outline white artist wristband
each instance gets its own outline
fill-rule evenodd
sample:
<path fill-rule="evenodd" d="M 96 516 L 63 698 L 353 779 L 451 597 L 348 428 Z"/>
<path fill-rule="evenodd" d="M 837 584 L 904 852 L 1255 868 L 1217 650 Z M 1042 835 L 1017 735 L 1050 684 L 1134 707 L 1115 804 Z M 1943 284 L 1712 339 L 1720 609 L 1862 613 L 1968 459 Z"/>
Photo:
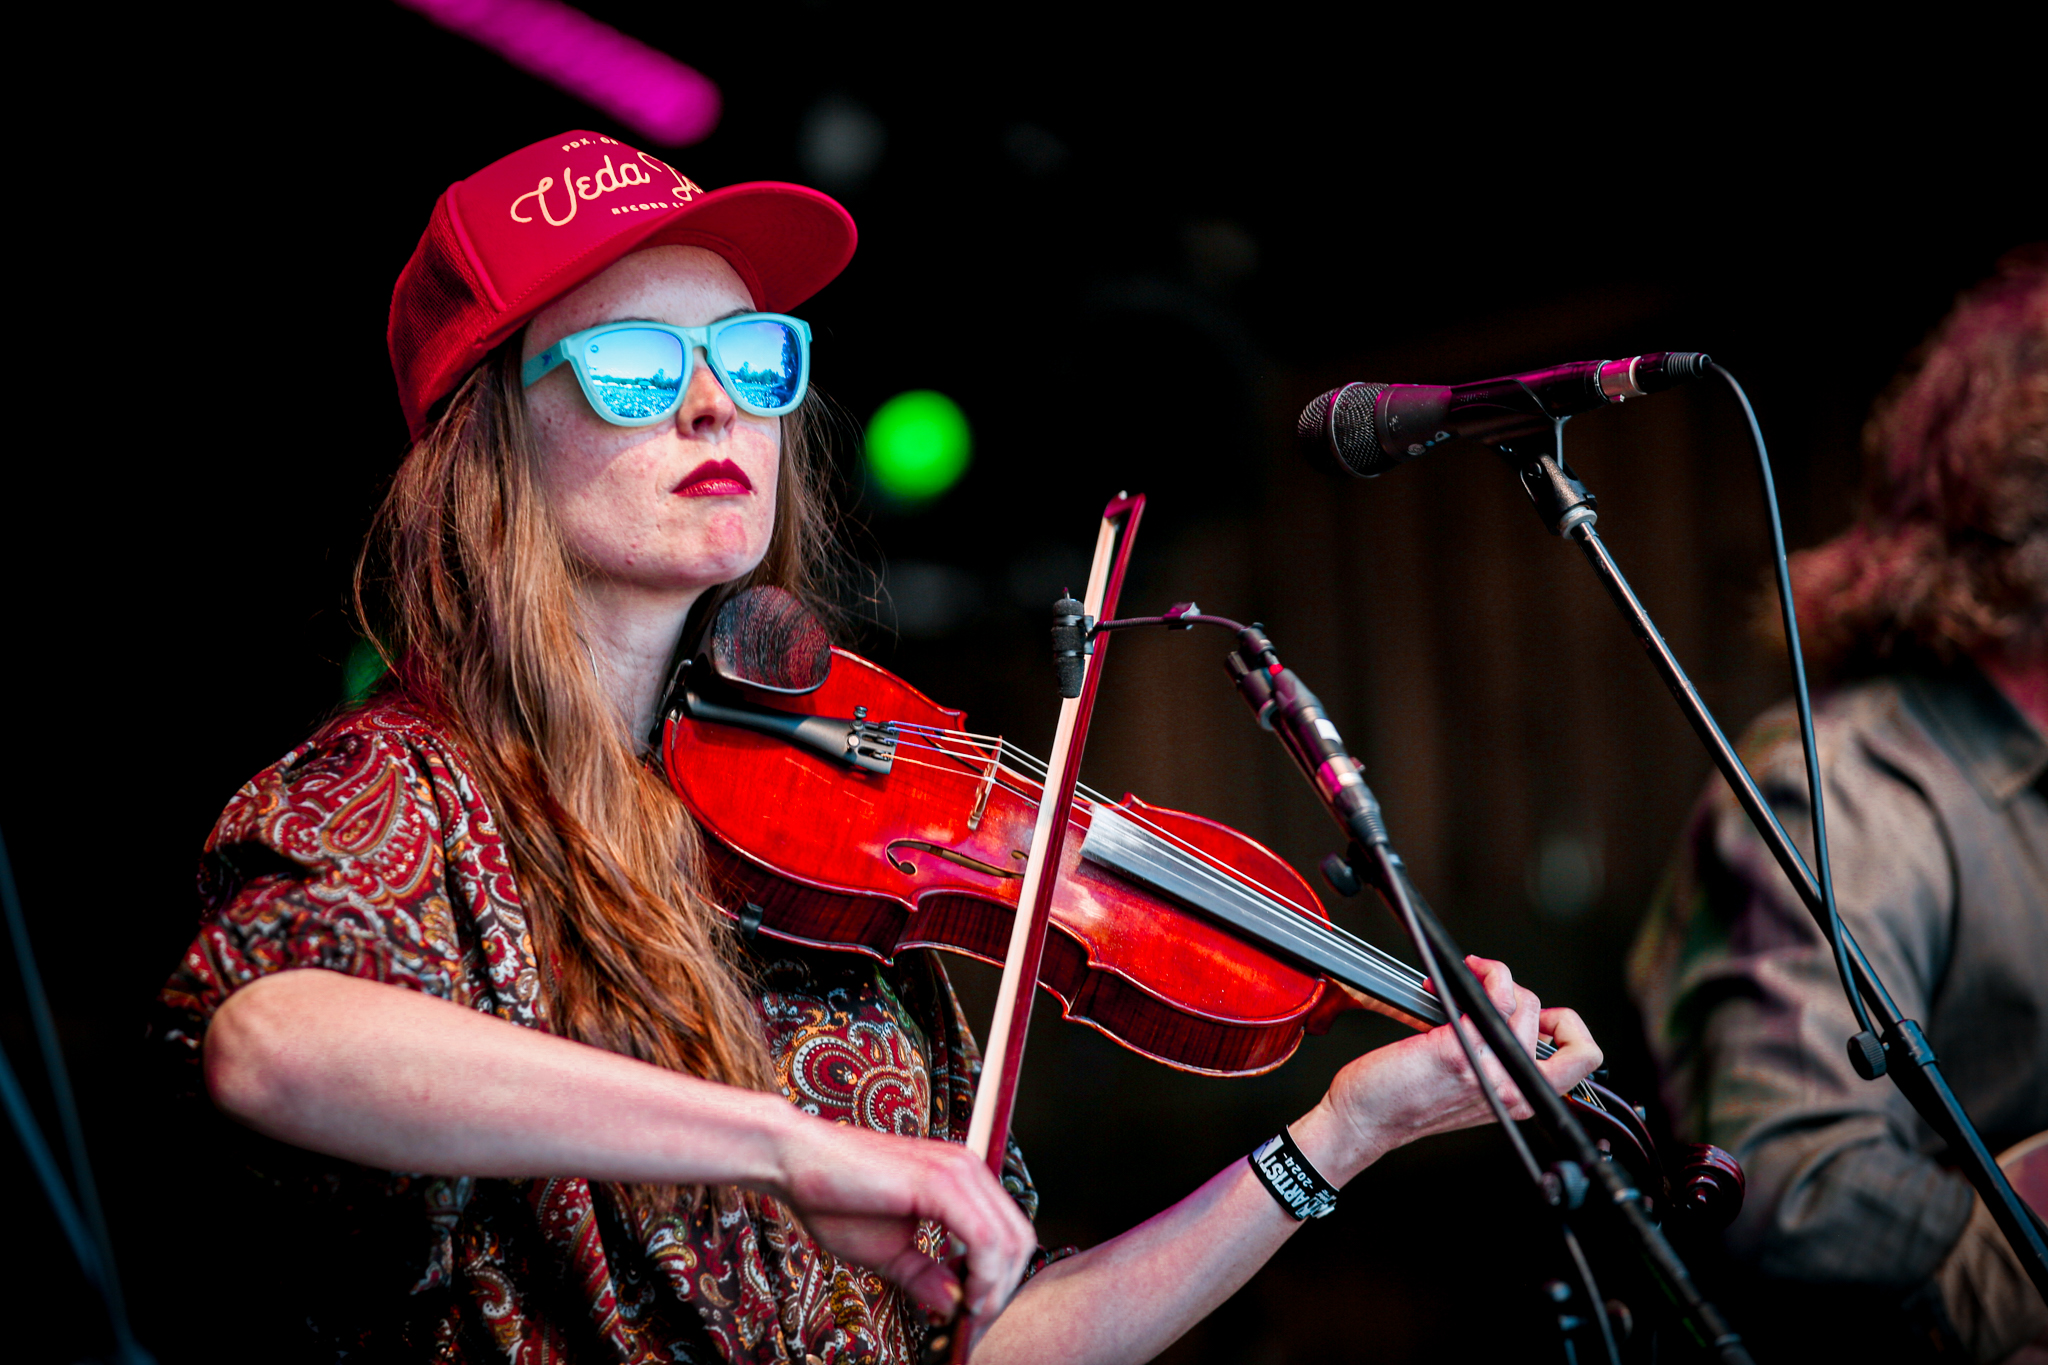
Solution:
<path fill-rule="evenodd" d="M 1293 1141 L 1289 1132 L 1284 1128 L 1280 1133 L 1260 1145 L 1247 1157 L 1252 1169 L 1283 1209 L 1296 1220 L 1325 1217 L 1334 1209 L 1338 1191 L 1321 1175 Z"/>

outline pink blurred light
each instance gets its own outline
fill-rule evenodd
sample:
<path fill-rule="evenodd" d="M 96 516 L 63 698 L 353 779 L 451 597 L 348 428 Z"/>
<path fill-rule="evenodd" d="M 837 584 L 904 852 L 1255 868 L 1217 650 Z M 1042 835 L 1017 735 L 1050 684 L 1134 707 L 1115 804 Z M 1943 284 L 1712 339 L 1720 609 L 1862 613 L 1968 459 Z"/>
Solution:
<path fill-rule="evenodd" d="M 667 55 L 558 0 L 396 0 L 440 26 L 465 37 L 605 113 L 644 138 L 666 147 L 701 141 L 715 127 L 722 107 L 718 89 L 707 77 Z"/>

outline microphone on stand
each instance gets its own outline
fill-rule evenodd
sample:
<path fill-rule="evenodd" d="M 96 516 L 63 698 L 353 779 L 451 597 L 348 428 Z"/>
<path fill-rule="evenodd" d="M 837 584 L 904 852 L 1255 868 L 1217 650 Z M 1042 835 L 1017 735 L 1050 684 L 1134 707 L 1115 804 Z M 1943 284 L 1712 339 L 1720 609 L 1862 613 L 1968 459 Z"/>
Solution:
<path fill-rule="evenodd" d="M 1696 352 L 1655 352 L 1620 360 L 1577 362 L 1449 387 L 1353 382 L 1319 396 L 1302 410 L 1296 434 L 1319 462 L 1332 458 L 1343 472 L 1373 478 L 1445 441 L 1461 436 L 1493 444 L 1544 431 L 1554 420 L 1667 389 L 1706 372 L 1711 357 Z"/>

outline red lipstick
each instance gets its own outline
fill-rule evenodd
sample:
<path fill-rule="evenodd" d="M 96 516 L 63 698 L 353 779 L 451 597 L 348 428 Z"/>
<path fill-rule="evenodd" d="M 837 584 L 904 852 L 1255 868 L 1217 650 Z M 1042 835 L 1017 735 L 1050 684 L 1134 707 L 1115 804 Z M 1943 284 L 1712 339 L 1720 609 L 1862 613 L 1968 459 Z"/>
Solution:
<path fill-rule="evenodd" d="M 753 485 L 743 470 L 732 461 L 720 459 L 705 462 L 690 472 L 672 491 L 676 495 L 691 497 L 745 496 L 753 492 Z"/>

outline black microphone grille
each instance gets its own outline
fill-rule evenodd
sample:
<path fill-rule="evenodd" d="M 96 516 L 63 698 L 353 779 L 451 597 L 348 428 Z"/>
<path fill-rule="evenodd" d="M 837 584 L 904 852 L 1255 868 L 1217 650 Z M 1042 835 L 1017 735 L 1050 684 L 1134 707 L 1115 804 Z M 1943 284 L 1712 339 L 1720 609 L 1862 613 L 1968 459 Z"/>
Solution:
<path fill-rule="evenodd" d="M 1297 422 L 1297 437 L 1320 463 L 1327 458 L 1334 459 L 1344 471 L 1362 477 L 1373 477 L 1397 462 L 1388 458 L 1380 446 L 1375 419 L 1375 402 L 1388 385 L 1354 382 L 1320 395 L 1304 408 Z"/>

